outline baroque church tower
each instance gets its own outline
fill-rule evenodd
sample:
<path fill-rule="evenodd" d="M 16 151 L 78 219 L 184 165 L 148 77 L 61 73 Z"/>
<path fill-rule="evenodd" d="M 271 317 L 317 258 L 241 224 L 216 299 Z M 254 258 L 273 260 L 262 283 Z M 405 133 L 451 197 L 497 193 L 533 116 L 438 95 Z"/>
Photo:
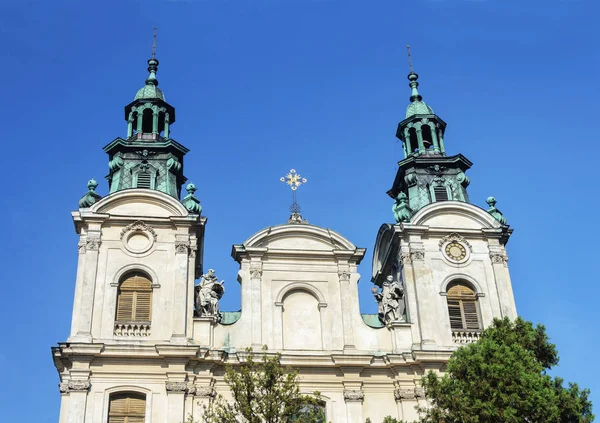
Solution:
<path fill-rule="evenodd" d="M 158 60 L 153 56 L 148 62 L 149 77 L 125 110 L 126 138 L 116 138 L 103 149 L 109 154 L 108 195 L 100 197 L 93 179 L 72 216 L 80 238 L 71 333 L 66 341 L 51 349 L 60 380 L 60 423 L 181 423 L 189 417 L 200 422 L 203 408 L 219 394 L 231 399 L 224 377 L 224 365 L 238 366 L 246 357 L 245 348 L 268 346 L 268 353 L 281 353 L 283 364 L 299 369 L 302 393 L 321 392 L 327 422 L 363 423 L 368 417 L 375 423 L 390 415 L 410 421 L 417 418 L 415 406 L 426 404 L 419 380 L 429 370 L 442 372 L 452 352 L 460 345 L 477 340 L 481 332 L 496 317 L 516 317 L 505 246 L 512 231 L 490 197 L 488 211 L 470 203 L 467 195 L 469 162 L 463 155 L 446 155 L 445 122 L 426 104 L 418 91 L 418 75 L 412 71 L 408 76 L 412 93 L 405 117 L 398 126 L 397 134 L 405 152 L 388 195 L 392 196 L 394 223 L 383 223 L 377 235 L 373 255 L 372 292 L 378 304 L 378 314 L 360 314 L 358 294 L 358 266 L 367 252 L 333 230 L 308 224 L 297 212 L 285 223 L 267 227 L 231 249 L 232 258 L 240 264 L 237 280 L 241 285 L 241 312 L 219 311 L 219 301 L 225 290 L 212 269 L 203 274 L 204 217 L 192 183 L 186 186 L 187 194 L 181 201 L 181 188 L 185 185 L 184 158 L 188 150 L 171 137 L 171 127 L 175 122 L 175 109 L 167 103 L 157 81 Z"/>

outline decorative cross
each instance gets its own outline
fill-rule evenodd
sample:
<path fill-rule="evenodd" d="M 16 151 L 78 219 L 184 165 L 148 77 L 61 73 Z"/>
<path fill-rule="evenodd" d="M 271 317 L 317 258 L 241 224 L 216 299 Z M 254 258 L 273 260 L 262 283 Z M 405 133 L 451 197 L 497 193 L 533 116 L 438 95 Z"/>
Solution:
<path fill-rule="evenodd" d="M 302 177 L 297 173 L 295 169 L 291 169 L 288 174 L 280 178 L 280 181 L 285 183 L 289 186 L 292 192 L 293 201 L 290 210 L 292 214 L 290 218 L 289 223 L 300 223 L 305 222 L 300 214 L 301 210 L 299 205 L 296 200 L 296 191 L 301 185 L 306 183 L 307 179 Z"/>

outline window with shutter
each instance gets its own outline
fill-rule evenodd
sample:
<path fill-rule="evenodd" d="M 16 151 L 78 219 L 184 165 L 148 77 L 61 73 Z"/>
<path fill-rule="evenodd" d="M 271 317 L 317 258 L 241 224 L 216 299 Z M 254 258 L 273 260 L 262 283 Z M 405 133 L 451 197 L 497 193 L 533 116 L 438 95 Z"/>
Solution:
<path fill-rule="evenodd" d="M 437 186 L 433 188 L 436 202 L 441 201 L 448 201 L 449 199 L 447 190 L 445 186 Z"/>
<path fill-rule="evenodd" d="M 137 188 L 151 188 L 151 174 L 147 172 L 141 172 L 137 174 Z"/>
<path fill-rule="evenodd" d="M 135 393 L 123 393 L 110 396 L 108 423 L 144 423 L 145 421 L 146 403 L 144 395 Z"/>
<path fill-rule="evenodd" d="M 117 307 L 116 320 L 120 322 L 149 322 L 151 318 L 152 283 L 146 276 L 140 273 L 129 274 L 119 287 L 117 301 Z"/>
<path fill-rule="evenodd" d="M 481 329 L 481 324 L 479 318 L 477 307 L 477 298 L 474 291 L 463 283 L 454 283 L 449 286 L 447 293 L 447 300 L 451 329 L 454 330 L 477 330 Z"/>

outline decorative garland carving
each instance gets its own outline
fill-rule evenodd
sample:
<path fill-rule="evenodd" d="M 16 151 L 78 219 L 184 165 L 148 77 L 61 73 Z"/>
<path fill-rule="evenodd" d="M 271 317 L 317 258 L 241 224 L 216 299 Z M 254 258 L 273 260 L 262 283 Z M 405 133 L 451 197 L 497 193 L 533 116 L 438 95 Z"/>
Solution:
<path fill-rule="evenodd" d="M 414 390 L 414 394 L 416 398 L 424 398 L 425 396 L 425 389 L 423 388 L 415 388 Z"/>
<path fill-rule="evenodd" d="M 101 241 L 100 239 L 96 238 L 86 239 L 85 250 L 86 251 L 98 251 L 102 242 Z"/>
<path fill-rule="evenodd" d="M 175 248 L 176 254 L 188 254 L 190 251 L 190 246 L 189 242 L 183 241 L 176 241 L 175 244 Z"/>
<path fill-rule="evenodd" d="M 260 279 L 262 276 L 262 270 L 258 268 L 253 268 L 255 269 L 250 269 L 251 280 L 252 279 Z"/>
<path fill-rule="evenodd" d="M 346 389 L 345 391 L 344 389 L 344 398 L 346 402 L 363 402 L 364 398 L 364 392 L 361 390 L 350 390 Z"/>
<path fill-rule="evenodd" d="M 165 384 L 166 391 L 172 393 L 186 393 L 188 390 L 188 386 L 187 382 L 174 382 L 167 381 Z"/>
<path fill-rule="evenodd" d="M 144 222 L 138 220 L 124 228 L 121 232 L 120 237 L 121 241 L 127 233 L 133 231 L 140 231 L 150 233 L 155 241 L 157 240 L 157 235 L 155 231 L 152 227 L 148 225 Z"/>
<path fill-rule="evenodd" d="M 438 245 L 439 245 L 440 250 L 442 248 L 444 244 L 454 241 L 456 241 L 468 246 L 469 249 L 472 253 L 472 247 L 471 245 L 464 237 L 457 233 L 452 233 L 446 236 L 445 236 L 440 240 Z"/>
<path fill-rule="evenodd" d="M 424 250 L 414 250 L 410 252 L 410 256 L 412 261 L 419 260 L 424 260 L 425 256 L 425 254 Z"/>
<path fill-rule="evenodd" d="M 506 268 L 508 265 L 508 258 L 506 254 L 502 252 L 495 251 L 491 251 L 490 253 L 490 257 L 493 264 L 503 264 Z"/>
<path fill-rule="evenodd" d="M 202 385 L 196 385 L 194 388 L 194 394 L 199 397 L 204 397 L 213 398 L 216 396 L 216 392 L 213 386 L 209 385 L 200 386 Z M 192 393 L 191 390 L 190 393 Z"/>
<path fill-rule="evenodd" d="M 71 380 L 71 381 L 59 383 L 58 387 L 61 394 L 68 394 L 71 392 L 79 392 L 88 391 L 91 386 L 90 380 Z"/>
<path fill-rule="evenodd" d="M 398 388 L 399 389 L 395 389 L 394 394 L 396 401 L 406 400 L 410 400 L 415 399 L 416 394 L 414 389 L 410 389 Z"/>
<path fill-rule="evenodd" d="M 403 265 L 408 265 L 412 264 L 412 261 L 411 254 L 407 252 L 402 252 L 400 255 L 400 260 Z"/>
<path fill-rule="evenodd" d="M 342 281 L 349 281 L 351 276 L 350 272 L 346 271 L 340 271 L 342 272 L 338 272 L 339 280 Z"/>

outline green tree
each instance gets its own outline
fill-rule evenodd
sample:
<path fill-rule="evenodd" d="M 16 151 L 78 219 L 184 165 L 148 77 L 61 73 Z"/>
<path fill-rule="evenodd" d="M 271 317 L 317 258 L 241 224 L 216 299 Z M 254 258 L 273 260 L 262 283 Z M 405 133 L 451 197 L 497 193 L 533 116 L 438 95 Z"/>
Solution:
<path fill-rule="evenodd" d="M 520 318 L 513 321 L 505 318 L 494 320 L 493 324 L 483 332 L 481 339 L 477 342 L 460 348 L 452 355 L 443 378 L 430 371 L 421 381 L 426 391 L 429 407 L 419 408 L 422 423 L 587 423 L 594 420 L 588 389 L 580 390 L 577 384 L 570 383 L 564 388 L 562 379 L 549 376 L 546 372 L 559 362 L 555 345 L 551 344 L 543 326 L 534 326 Z"/>
<path fill-rule="evenodd" d="M 261 360 L 257 361 L 251 348 L 245 350 L 248 354 L 244 363 L 237 366 L 226 365 L 225 381 L 231 390 L 233 401 L 226 401 L 220 394 L 209 406 L 204 408 L 203 423 L 324 423 L 325 415 L 319 393 L 315 391 L 313 396 L 301 394 L 298 379 L 298 371 L 283 367 L 280 360 L 281 354 L 270 355 L 266 353 L 268 347 L 264 346 Z"/>

